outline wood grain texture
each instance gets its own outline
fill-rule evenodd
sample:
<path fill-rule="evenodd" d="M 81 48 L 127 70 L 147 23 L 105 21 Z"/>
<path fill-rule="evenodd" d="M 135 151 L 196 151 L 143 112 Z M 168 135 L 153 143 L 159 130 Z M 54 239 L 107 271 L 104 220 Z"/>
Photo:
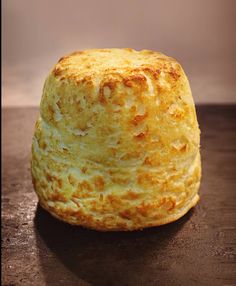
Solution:
<path fill-rule="evenodd" d="M 37 205 L 37 199 L 32 188 L 29 164 L 30 147 L 33 129 L 38 110 L 34 108 L 8 108 L 3 110 L 3 157 L 2 232 L 3 237 L 2 244 L 3 249 L 2 258 L 2 285 L 182 285 L 236 285 L 236 127 L 236 106 L 198 106 L 197 110 L 201 131 L 201 148 L 203 168 L 203 176 L 200 192 L 201 200 L 195 208 L 181 219 L 169 225 L 128 233 L 101 233 L 67 225 L 54 219 Z"/>

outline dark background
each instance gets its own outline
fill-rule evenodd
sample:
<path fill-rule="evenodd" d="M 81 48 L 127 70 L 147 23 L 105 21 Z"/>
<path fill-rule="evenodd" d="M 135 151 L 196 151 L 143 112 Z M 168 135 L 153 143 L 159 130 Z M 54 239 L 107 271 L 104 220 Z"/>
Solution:
<path fill-rule="evenodd" d="M 102 233 L 68 225 L 53 218 L 37 205 L 37 198 L 33 190 L 30 175 L 29 153 L 34 122 L 38 113 L 38 108 L 10 108 L 4 109 L 3 116 L 4 125 L 3 132 L 3 225 L 2 232 L 3 236 L 2 285 L 42 285 L 55 286 L 98 285 L 135 286 L 176 285 L 181 286 L 198 285 L 226 285 L 231 286 L 236 285 L 236 178 L 236 106 L 199 106 L 197 110 L 201 130 L 202 180 L 200 190 L 200 201 L 196 207 L 176 222 L 164 226 L 151 228 L 142 231 L 126 232 Z"/>

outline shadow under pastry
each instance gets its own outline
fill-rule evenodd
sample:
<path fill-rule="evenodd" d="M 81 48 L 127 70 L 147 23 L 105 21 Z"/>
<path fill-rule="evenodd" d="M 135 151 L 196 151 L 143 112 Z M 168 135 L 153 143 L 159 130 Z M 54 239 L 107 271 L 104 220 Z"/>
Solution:
<path fill-rule="evenodd" d="M 173 261 L 173 250 L 176 246 L 175 237 L 192 215 L 194 210 L 190 211 L 179 220 L 169 224 L 140 231 L 126 232 L 99 232 L 76 226 L 69 225 L 54 218 L 48 213 L 38 204 L 34 220 L 37 246 L 40 263 L 44 274 L 46 285 L 153 285 L 157 285 L 156 283 L 161 282 L 158 273 L 162 272 L 162 279 L 165 275 L 165 281 L 171 282 L 174 277 L 169 277 L 169 271 L 170 265 Z"/>

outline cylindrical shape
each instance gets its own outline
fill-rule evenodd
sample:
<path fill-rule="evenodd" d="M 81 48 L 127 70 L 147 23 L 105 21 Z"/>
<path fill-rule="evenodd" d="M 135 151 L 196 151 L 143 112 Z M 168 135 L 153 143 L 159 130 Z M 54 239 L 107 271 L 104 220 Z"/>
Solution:
<path fill-rule="evenodd" d="M 40 109 L 40 115 L 36 123 L 32 147 L 32 175 L 34 187 L 42 207 L 58 218 L 66 222 L 100 230 L 131 230 L 160 225 L 174 221 L 181 217 L 197 203 L 201 172 L 200 155 L 199 151 L 200 135 L 195 109 L 188 80 L 182 68 L 174 59 L 157 52 L 147 50 L 137 51 L 130 49 L 95 49 L 75 52 L 60 59 L 48 76 L 44 86 Z"/>

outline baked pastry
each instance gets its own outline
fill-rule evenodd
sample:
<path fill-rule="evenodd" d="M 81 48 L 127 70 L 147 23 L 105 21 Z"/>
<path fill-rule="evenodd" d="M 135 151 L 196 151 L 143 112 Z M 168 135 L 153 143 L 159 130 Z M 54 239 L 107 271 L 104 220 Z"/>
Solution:
<path fill-rule="evenodd" d="M 40 115 L 36 123 L 32 146 L 32 172 L 33 184 L 41 205 L 55 217 L 69 223 L 104 231 L 132 230 L 165 224 L 177 220 L 198 202 L 199 198 L 198 192 L 201 174 L 201 168 L 199 148 L 200 134 L 194 105 L 188 80 L 181 66 L 174 59 L 157 52 L 147 50 L 137 51 L 130 49 L 95 49 L 75 52 L 60 59 L 48 76 L 45 83 L 40 108 Z"/>

